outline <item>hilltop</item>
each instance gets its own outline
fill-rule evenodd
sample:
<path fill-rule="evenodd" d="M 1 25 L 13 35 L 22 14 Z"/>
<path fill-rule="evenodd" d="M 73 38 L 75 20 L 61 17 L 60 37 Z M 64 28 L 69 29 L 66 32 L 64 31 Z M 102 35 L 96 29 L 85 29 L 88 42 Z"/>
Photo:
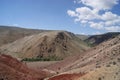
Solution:
<path fill-rule="evenodd" d="M 84 42 L 75 35 L 72 33 L 64 31 L 52 31 L 50 32 L 43 32 L 41 33 L 28 36 L 25 37 L 8 44 L 4 45 L 1 47 L 0 48 L 1 52 L 7 54 L 14 56 L 12 57 L 23 58 L 21 59 L 28 58 L 45 58 L 49 57 L 54 58 L 52 57 L 56 58 L 60 58 L 61 59 L 66 57 L 72 55 L 78 54 L 85 51 L 89 48 L 85 42 Z"/>

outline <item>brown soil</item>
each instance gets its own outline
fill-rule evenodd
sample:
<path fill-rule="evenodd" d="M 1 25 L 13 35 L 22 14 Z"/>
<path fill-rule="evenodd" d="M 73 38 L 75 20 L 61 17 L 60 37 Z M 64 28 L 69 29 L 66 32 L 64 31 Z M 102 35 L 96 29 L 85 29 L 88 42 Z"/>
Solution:
<path fill-rule="evenodd" d="M 49 57 L 53 58 L 51 57 L 56 57 L 58 59 L 62 59 L 68 56 L 77 54 L 81 52 L 83 52 L 89 48 L 85 43 L 74 35 L 69 33 L 70 32 L 60 31 L 54 31 L 52 32 L 44 32 L 39 34 L 28 36 L 25 37 L 7 45 L 5 45 L 1 47 L 0 46 L 0 51 L 3 53 L 8 54 L 14 57 L 20 58 L 24 59 L 22 58 L 34 58 L 39 57 L 39 58 L 43 57 L 44 58 Z"/>
<path fill-rule="evenodd" d="M 59 75 L 48 79 L 49 80 L 75 80 L 79 78 L 85 74 L 61 74 L 63 75 Z"/>
<path fill-rule="evenodd" d="M 117 59 L 118 58 L 119 60 L 120 52 L 120 36 L 119 36 L 115 38 L 107 41 L 99 45 L 98 46 L 91 49 L 83 53 L 69 57 L 62 61 L 51 65 L 47 67 L 49 68 L 47 69 L 49 69 L 59 72 L 64 72 L 68 71 L 68 72 L 70 71 L 75 72 L 73 71 L 78 72 L 88 72 L 92 70 L 96 70 L 94 69 L 99 68 L 106 65 L 109 65 L 109 61 L 111 64 L 113 61 L 113 59 Z"/>

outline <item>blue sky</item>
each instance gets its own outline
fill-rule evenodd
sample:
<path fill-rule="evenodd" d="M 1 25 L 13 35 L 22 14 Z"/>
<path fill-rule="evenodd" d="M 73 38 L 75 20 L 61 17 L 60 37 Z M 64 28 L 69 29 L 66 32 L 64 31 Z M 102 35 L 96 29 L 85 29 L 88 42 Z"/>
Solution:
<path fill-rule="evenodd" d="M 90 2 L 90 0 L 0 0 L 0 25 L 5 25 L 22 27 L 27 28 L 39 29 L 58 30 L 65 30 L 78 34 L 96 34 L 103 33 L 111 31 L 120 31 L 120 7 L 119 0 L 110 0 L 112 1 L 106 0 L 93 0 L 93 2 Z M 104 7 L 99 7 L 99 5 L 103 6 Z M 98 4 L 99 3 L 101 4 Z"/>

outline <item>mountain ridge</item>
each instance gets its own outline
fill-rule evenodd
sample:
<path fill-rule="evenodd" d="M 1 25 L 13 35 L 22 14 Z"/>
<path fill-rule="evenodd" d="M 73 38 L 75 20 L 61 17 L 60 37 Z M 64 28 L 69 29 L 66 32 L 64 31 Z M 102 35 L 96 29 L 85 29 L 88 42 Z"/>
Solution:
<path fill-rule="evenodd" d="M 120 32 L 110 32 L 106 33 L 97 35 L 92 35 L 86 39 L 84 41 L 93 46 L 95 46 L 103 42 L 113 38 L 119 35 L 120 33 Z"/>

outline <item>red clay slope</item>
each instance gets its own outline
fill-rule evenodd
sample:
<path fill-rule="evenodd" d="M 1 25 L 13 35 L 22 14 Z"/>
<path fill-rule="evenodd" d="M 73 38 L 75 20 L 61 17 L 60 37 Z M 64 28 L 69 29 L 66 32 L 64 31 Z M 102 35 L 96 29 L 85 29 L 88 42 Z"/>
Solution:
<path fill-rule="evenodd" d="M 16 59 L 11 57 L 12 56 L 4 55 L 0 55 L 0 80 L 43 80 L 43 78 L 47 77 L 47 73 L 42 71 L 41 72 L 37 72 L 30 69 L 28 69 L 26 65 L 20 62 Z"/>

